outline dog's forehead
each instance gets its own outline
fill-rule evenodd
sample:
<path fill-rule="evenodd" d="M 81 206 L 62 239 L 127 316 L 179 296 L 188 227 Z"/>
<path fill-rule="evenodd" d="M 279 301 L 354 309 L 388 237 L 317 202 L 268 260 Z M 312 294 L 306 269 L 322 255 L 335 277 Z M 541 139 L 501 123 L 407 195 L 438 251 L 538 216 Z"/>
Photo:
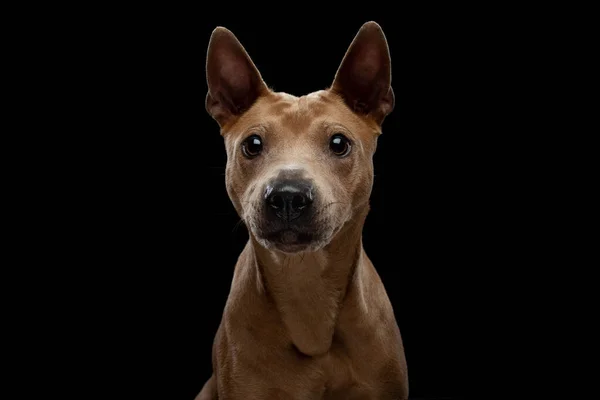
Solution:
<path fill-rule="evenodd" d="M 270 127 L 273 131 L 289 134 L 301 135 L 315 131 L 315 127 L 323 126 L 327 124 L 342 126 L 357 136 L 371 137 L 378 130 L 376 125 L 352 112 L 338 95 L 325 90 L 321 90 L 299 97 L 282 92 L 272 92 L 267 96 L 261 98 L 228 130 L 242 134 L 247 130 L 257 126 Z"/>

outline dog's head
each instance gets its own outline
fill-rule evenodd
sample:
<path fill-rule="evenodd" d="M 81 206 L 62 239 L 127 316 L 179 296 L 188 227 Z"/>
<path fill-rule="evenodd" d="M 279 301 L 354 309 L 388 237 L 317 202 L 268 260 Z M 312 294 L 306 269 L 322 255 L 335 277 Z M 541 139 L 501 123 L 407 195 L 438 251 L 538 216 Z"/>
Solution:
<path fill-rule="evenodd" d="M 285 252 L 314 251 L 328 244 L 335 235 L 358 211 L 367 208 L 373 182 L 373 157 L 382 122 L 394 107 L 394 96 L 391 86 L 391 69 L 388 45 L 381 27 L 373 21 L 362 26 L 345 54 L 330 88 L 300 97 L 272 91 L 267 87 L 255 65 L 233 33 L 221 26 L 214 30 L 209 42 L 206 67 L 208 87 L 206 110 L 219 124 L 227 151 L 226 188 L 235 208 L 258 242 L 265 247 Z"/>

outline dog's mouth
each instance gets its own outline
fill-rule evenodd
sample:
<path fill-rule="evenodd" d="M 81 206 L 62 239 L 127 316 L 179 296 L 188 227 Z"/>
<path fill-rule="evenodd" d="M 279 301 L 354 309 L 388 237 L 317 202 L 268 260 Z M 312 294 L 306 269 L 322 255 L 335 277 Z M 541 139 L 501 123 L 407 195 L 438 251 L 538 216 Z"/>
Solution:
<path fill-rule="evenodd" d="M 262 236 L 262 241 L 266 242 L 267 247 L 272 247 L 287 253 L 294 253 L 309 250 L 317 244 L 319 236 L 315 233 L 302 231 L 295 229 L 282 229 L 282 230 L 270 232 Z"/>
<path fill-rule="evenodd" d="M 250 209 L 246 214 L 245 220 L 253 236 L 259 244 L 267 249 L 280 251 L 286 253 L 312 252 L 317 251 L 327 245 L 337 232 L 339 224 L 332 224 L 336 219 L 329 208 L 325 207 L 314 206 L 306 210 L 298 216 L 291 217 L 278 215 L 268 208 L 261 204 L 257 207 Z"/>

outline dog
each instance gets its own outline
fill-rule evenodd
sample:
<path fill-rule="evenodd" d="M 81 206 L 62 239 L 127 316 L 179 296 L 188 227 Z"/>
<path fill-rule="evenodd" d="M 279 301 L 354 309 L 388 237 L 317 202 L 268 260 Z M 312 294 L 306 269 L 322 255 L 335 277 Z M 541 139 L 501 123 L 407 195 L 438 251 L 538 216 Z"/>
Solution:
<path fill-rule="evenodd" d="M 391 86 L 391 61 L 387 40 L 380 25 L 370 20 L 361 27 L 348 48 L 329 88 L 298 97 L 270 89 L 244 48 L 233 33 L 224 27 L 217 27 L 210 36 L 206 64 L 207 92 L 205 109 L 219 125 L 227 153 L 225 178 L 227 193 L 249 232 L 249 239 L 236 264 L 231 288 L 212 348 L 213 373 L 195 400 L 265 400 L 288 399 L 399 400 L 408 398 L 408 375 L 403 343 L 393 309 L 381 280 L 363 247 L 361 231 L 370 208 L 369 201 L 374 179 L 373 157 L 384 119 L 394 108 L 394 93 Z"/>

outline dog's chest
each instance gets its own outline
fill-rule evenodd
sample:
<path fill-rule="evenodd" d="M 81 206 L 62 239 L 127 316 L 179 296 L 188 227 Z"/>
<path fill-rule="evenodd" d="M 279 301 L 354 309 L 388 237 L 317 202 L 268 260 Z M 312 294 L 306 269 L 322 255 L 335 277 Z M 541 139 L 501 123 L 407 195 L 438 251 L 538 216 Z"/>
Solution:
<path fill-rule="evenodd" d="M 360 370 L 356 368 L 357 360 L 352 360 L 347 353 L 334 349 L 322 358 L 319 363 L 323 373 L 324 382 L 314 382 L 323 388 L 322 396 L 319 400 L 342 400 L 372 398 L 375 394 L 369 387 L 370 378 L 362 374 Z"/>
<path fill-rule="evenodd" d="M 325 356 L 321 362 L 321 366 L 326 380 L 326 387 L 333 389 L 337 389 L 351 386 L 357 383 L 357 377 L 353 369 L 354 362 L 348 355 L 346 352 L 334 349 Z"/>

